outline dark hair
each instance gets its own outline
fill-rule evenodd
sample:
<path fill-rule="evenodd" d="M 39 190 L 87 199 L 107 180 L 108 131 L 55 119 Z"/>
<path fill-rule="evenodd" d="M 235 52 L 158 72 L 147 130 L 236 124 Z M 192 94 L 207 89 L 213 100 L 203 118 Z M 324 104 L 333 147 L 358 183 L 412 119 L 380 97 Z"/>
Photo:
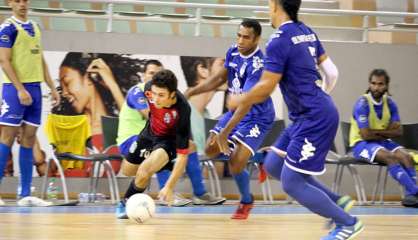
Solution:
<path fill-rule="evenodd" d="M 281 5 L 284 11 L 285 11 L 292 21 L 296 22 L 300 21 L 298 19 L 298 12 L 300 8 L 301 4 L 301 0 L 276 0 L 277 3 Z"/>
<path fill-rule="evenodd" d="M 144 74 L 146 72 L 149 65 L 155 65 L 159 67 L 163 67 L 162 63 L 158 60 L 154 59 L 149 59 L 151 60 L 147 60 L 144 65 L 144 71 L 143 69 Z"/>
<path fill-rule="evenodd" d="M 258 37 L 260 36 L 262 32 L 262 28 L 260 24 L 257 20 L 253 19 L 243 19 L 243 20 L 240 25 L 246 28 L 252 28 L 254 33 L 256 37 Z"/>
<path fill-rule="evenodd" d="M 382 69 L 375 69 L 370 72 L 368 80 L 369 84 L 371 81 L 373 76 L 380 77 L 384 77 L 387 88 L 386 92 L 390 95 L 388 89 L 389 89 L 390 77 L 387 72 L 386 70 Z M 368 93 L 370 92 L 370 88 L 369 87 L 368 90 L 365 92 Z"/>
<path fill-rule="evenodd" d="M 87 72 L 88 67 L 94 59 L 101 58 L 109 66 L 122 93 L 125 96 L 130 88 L 142 80 L 139 75 L 145 60 L 135 59 L 131 58 L 129 55 L 113 54 L 82 53 L 79 52 L 69 52 L 65 57 L 60 67 L 69 67 L 79 72 L 83 77 Z M 119 112 L 118 107 L 110 90 L 103 84 L 103 80 L 99 74 L 89 74 L 89 78 L 93 83 L 99 94 L 106 108 L 106 113 L 112 116 L 117 116 Z"/>
<path fill-rule="evenodd" d="M 373 76 L 380 77 L 385 77 L 385 81 L 386 85 L 389 85 L 390 81 L 390 78 L 386 70 L 382 69 L 374 69 L 374 71 L 373 69 L 369 75 L 369 82 L 371 82 Z"/>
<path fill-rule="evenodd" d="M 205 57 L 198 57 L 180 56 L 180 60 L 182 69 L 185 77 L 186 82 L 188 87 L 192 87 L 197 85 L 197 79 L 198 73 L 197 68 L 200 64 L 201 65 L 205 68 L 209 69 L 210 63 L 209 65 L 210 59 L 211 58 Z"/>
<path fill-rule="evenodd" d="M 166 88 L 170 93 L 177 90 L 177 79 L 175 75 L 171 70 L 166 69 L 158 72 L 153 76 L 151 85 L 154 85 L 160 88 Z"/>

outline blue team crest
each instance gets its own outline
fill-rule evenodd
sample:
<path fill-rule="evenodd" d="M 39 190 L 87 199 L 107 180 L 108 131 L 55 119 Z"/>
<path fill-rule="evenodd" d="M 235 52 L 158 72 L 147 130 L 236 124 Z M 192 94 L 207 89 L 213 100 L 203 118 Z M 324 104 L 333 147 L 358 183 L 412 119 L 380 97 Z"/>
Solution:
<path fill-rule="evenodd" d="M 237 73 L 235 73 L 235 77 L 232 81 L 232 86 L 229 90 L 230 92 L 234 94 L 238 94 L 241 93 L 241 83 L 240 81 Z"/>
<path fill-rule="evenodd" d="M 259 70 L 263 68 L 264 64 L 264 63 L 263 59 L 257 56 L 254 56 L 253 59 L 253 63 L 252 65 L 253 69 L 252 74 Z"/>

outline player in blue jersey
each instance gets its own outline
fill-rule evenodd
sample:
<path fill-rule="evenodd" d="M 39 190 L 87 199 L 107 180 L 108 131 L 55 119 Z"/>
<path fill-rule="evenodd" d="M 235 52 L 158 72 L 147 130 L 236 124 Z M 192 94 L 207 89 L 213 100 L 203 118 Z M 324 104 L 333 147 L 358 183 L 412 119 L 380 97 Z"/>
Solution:
<path fill-rule="evenodd" d="M 3 76 L 2 97 L 0 117 L 0 125 L 2 126 L 0 138 L 0 182 L 2 178 L 5 165 L 10 153 L 11 147 L 16 137 L 20 127 L 22 129 L 19 154 L 20 176 L 20 180 L 21 190 L 18 194 L 19 200 L 17 205 L 46 205 L 47 203 L 38 198 L 30 197 L 31 191 L 33 156 L 33 147 L 36 137 L 36 131 L 41 122 L 42 102 L 41 82 L 45 81 L 50 89 L 54 101 L 53 104 L 58 104 L 59 100 L 59 95 L 56 91 L 43 56 L 41 40 L 41 32 L 38 25 L 35 22 L 28 20 L 28 16 L 29 0 L 14 0 L 9 2 L 9 6 L 12 8 L 13 16 L 7 19 L 0 27 L 0 62 L 3 72 Z"/>
<path fill-rule="evenodd" d="M 318 70 L 318 64 L 324 71 L 327 88 L 335 83 L 337 72 L 336 67 L 326 55 L 315 33 L 308 27 L 298 20 L 298 13 L 302 0 L 269 0 L 271 23 L 277 30 L 271 37 L 267 45 L 264 72 L 259 82 L 247 93 L 242 96 L 240 103 L 232 117 L 224 129 L 217 137 L 218 145 L 224 153 L 228 153 L 227 136 L 246 114 L 254 104 L 264 101 L 271 93 L 279 81 L 281 91 L 289 111 L 289 118 L 294 122 L 287 130 L 289 141 L 286 151 L 285 162 L 282 168 L 274 168 L 270 166 L 281 166 L 280 162 L 266 166 L 266 170 L 273 176 L 281 180 L 284 191 L 293 198 L 313 212 L 335 221 L 337 227 L 322 239 L 326 240 L 331 239 L 352 239 L 363 230 L 363 225 L 360 220 L 346 213 L 331 197 L 333 193 L 311 176 L 325 173 L 325 158 L 333 142 L 338 126 L 338 112 L 330 96 L 315 83 L 320 77 Z"/>
<path fill-rule="evenodd" d="M 222 68 L 209 79 L 203 83 L 189 89 L 185 92 L 186 98 L 200 93 L 214 90 L 226 82 L 228 83 L 228 104 L 229 111 L 224 114 L 219 120 L 217 124 L 210 132 L 205 151 L 208 157 L 214 158 L 218 156 L 221 152 L 215 141 L 215 136 L 221 131 L 232 116 L 242 94 L 248 91 L 258 82 L 262 72 L 263 64 L 263 54 L 258 45 L 261 33 L 261 25 L 255 20 L 244 20 L 240 25 L 237 35 L 237 43 L 228 50 L 225 61 L 224 68 Z M 266 135 L 271 128 L 273 122 L 275 117 L 275 113 L 272 101 L 270 98 L 253 106 L 249 112 L 240 122 L 228 136 L 229 145 L 234 149 L 228 162 L 231 172 L 238 186 L 241 196 L 240 204 L 232 218 L 235 219 L 247 219 L 251 209 L 252 209 L 254 200 L 249 188 L 249 172 L 245 169 L 249 158 L 253 156 L 262 143 Z"/>
<path fill-rule="evenodd" d="M 418 207 L 418 188 L 416 184 L 416 172 L 412 156 L 405 152 L 402 146 L 401 146 L 389 138 L 401 137 L 402 131 L 398 109 L 395 102 L 387 93 L 388 91 L 390 78 L 386 71 L 382 69 L 375 69 L 370 73 L 369 80 L 369 88 L 366 93 L 357 100 L 353 110 L 353 116 L 351 120 L 350 137 L 350 145 L 353 149 L 353 153 L 356 158 L 371 162 L 376 162 L 388 165 L 388 169 L 391 176 L 403 186 L 405 190 L 405 196 L 401 203 L 407 207 Z"/>

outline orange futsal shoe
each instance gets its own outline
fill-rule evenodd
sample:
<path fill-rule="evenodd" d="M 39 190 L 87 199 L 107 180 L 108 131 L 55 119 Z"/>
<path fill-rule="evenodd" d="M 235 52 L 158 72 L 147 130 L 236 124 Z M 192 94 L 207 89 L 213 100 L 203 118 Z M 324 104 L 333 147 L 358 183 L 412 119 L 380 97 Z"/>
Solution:
<path fill-rule="evenodd" d="M 231 219 L 236 219 L 243 220 L 247 219 L 254 204 L 253 203 L 243 204 L 245 203 L 240 203 L 235 213 L 232 215 Z"/>

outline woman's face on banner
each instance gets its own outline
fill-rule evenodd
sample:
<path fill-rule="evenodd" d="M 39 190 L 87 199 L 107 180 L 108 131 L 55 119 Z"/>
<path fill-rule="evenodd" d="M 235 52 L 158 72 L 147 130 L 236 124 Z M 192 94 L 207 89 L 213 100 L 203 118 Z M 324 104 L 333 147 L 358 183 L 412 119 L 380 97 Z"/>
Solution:
<path fill-rule="evenodd" d="M 76 112 L 81 113 L 83 112 L 89 102 L 89 86 L 88 81 L 85 77 L 81 75 L 79 71 L 69 67 L 61 67 L 59 73 L 59 77 L 63 92 L 63 96 L 66 97 L 74 108 Z"/>

